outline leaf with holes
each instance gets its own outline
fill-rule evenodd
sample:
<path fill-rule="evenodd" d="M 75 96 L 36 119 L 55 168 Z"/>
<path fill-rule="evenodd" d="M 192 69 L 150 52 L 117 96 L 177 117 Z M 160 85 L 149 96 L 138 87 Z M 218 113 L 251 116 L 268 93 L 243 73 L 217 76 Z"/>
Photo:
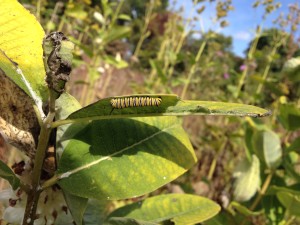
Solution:
<path fill-rule="evenodd" d="M 83 121 L 117 118 L 140 117 L 167 116 L 201 115 L 218 115 L 241 116 L 261 117 L 270 115 L 270 111 L 255 106 L 233 103 L 205 101 L 199 101 L 181 100 L 177 95 L 163 94 L 139 94 L 141 95 L 119 96 L 106 98 L 87 106 L 72 113 L 64 120 L 55 122 L 53 126 L 57 126 L 62 124 Z M 160 99 L 159 103 L 149 103 L 150 101 L 146 104 L 147 100 Z M 113 100 L 118 102 L 117 107 L 112 104 Z M 129 103 L 128 99 L 134 99 L 136 102 Z M 124 99 L 128 102 L 124 105 Z"/>

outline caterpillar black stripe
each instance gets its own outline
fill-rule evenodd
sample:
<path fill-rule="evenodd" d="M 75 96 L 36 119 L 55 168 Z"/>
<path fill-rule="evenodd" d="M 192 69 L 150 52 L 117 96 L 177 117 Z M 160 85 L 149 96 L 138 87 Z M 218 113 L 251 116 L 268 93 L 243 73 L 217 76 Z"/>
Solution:
<path fill-rule="evenodd" d="M 110 102 L 112 107 L 115 108 L 120 109 L 130 107 L 135 107 L 154 106 L 158 106 L 161 104 L 162 100 L 160 97 L 148 97 L 150 96 L 141 97 L 135 96 L 137 97 L 131 97 L 115 98 L 111 99 L 111 101 Z"/>

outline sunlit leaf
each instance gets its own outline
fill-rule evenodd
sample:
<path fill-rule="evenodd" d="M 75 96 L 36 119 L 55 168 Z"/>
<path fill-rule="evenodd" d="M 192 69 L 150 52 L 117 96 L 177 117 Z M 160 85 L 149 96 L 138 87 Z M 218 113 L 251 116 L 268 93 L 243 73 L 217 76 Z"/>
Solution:
<path fill-rule="evenodd" d="M 253 197 L 254 195 L 257 191 L 259 187 L 260 183 L 260 164 L 258 158 L 254 155 L 252 155 L 252 160 L 250 163 L 247 158 L 241 162 L 236 169 L 234 173 L 234 177 L 236 177 L 236 180 L 234 186 L 234 197 L 236 201 L 246 201 Z"/>
<path fill-rule="evenodd" d="M 256 148 L 254 150 L 256 153 L 260 158 L 260 159 L 264 161 L 268 168 L 272 169 L 276 169 L 280 164 L 282 159 L 282 152 L 281 143 L 280 139 L 277 134 L 270 130 L 266 130 L 262 131 L 259 131 L 255 132 L 255 134 L 252 140 L 254 148 Z"/>
<path fill-rule="evenodd" d="M 196 115 L 220 115 L 243 116 L 261 117 L 269 115 L 269 111 L 255 106 L 233 103 L 216 102 L 206 101 L 198 101 L 180 100 L 178 96 L 174 95 L 155 95 L 145 94 L 143 95 L 123 96 L 106 98 L 81 109 L 71 114 L 63 123 L 69 123 L 79 121 L 118 118 L 135 117 L 158 116 L 173 116 Z M 114 98 L 124 98 L 127 97 L 142 97 L 161 98 L 162 100 L 160 106 L 129 107 L 120 109 L 112 108 L 111 101 Z M 60 121 L 56 122 L 60 124 Z"/>
<path fill-rule="evenodd" d="M 70 17 L 72 17 L 78 19 L 84 20 L 87 16 L 88 14 L 86 10 L 84 9 L 84 5 L 81 3 L 71 3 L 67 5 L 67 10 L 66 8 L 65 14 Z"/>
<path fill-rule="evenodd" d="M 118 40 L 124 38 L 130 34 L 131 30 L 131 28 L 130 27 L 122 26 L 115 26 L 108 30 L 108 31 L 106 30 L 104 34 L 103 32 L 103 39 L 104 45 L 116 40 Z"/>
<path fill-rule="evenodd" d="M 279 200 L 285 207 L 289 212 L 291 214 L 296 216 L 300 216 L 300 210 L 299 212 L 300 204 L 300 195 L 296 195 L 288 192 L 278 192 L 277 195 L 277 197 Z"/>
<path fill-rule="evenodd" d="M 94 121 L 90 123 L 70 140 L 63 153 L 58 165 L 58 173 L 61 179 L 59 183 L 64 190 L 72 194 L 87 198 L 108 199 L 123 199 L 141 195 L 150 192 L 167 183 L 173 180 L 188 170 L 195 163 L 196 159 L 194 151 L 188 138 L 179 121 L 174 117 L 158 118 L 122 119 Z"/>
<path fill-rule="evenodd" d="M 234 201 L 230 203 L 231 206 L 237 210 L 237 211 L 246 216 L 255 216 L 259 215 L 263 213 L 262 211 L 256 212 L 252 211 L 245 206 L 237 202 Z"/>
<path fill-rule="evenodd" d="M 180 225 L 194 224 L 202 222 L 216 215 L 220 210 L 220 206 L 212 201 L 206 198 L 194 195 L 182 194 L 169 194 L 167 195 L 162 195 L 149 198 L 140 202 L 134 203 L 123 207 L 118 209 L 112 213 L 109 217 L 126 217 L 146 221 L 159 223 L 157 222 L 164 222 L 162 221 L 170 220 L 174 222 L 175 224 Z"/>
<path fill-rule="evenodd" d="M 0 35 L 0 67 L 5 73 L 12 80 L 37 102 L 37 97 L 44 101 L 47 100 L 47 96 L 48 94 L 44 79 L 45 73 L 43 59 L 42 41 L 44 37 L 44 31 L 33 15 L 28 12 L 22 5 L 15 0 L 1 0 L 0 7 L 0 33 L 3 35 Z"/>

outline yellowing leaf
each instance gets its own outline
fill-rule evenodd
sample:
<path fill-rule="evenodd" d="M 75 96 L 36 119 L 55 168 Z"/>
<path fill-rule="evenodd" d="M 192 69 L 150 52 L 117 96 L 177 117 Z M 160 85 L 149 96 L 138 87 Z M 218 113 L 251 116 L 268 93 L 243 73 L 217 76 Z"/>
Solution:
<path fill-rule="evenodd" d="M 34 16 L 15 0 L 1 0 L 0 5 L 0 54 L 0 67 L 8 77 L 20 87 L 37 102 L 37 98 L 44 100 L 47 100 L 47 88 L 44 80 L 45 74 L 43 59 L 42 41 L 44 36 L 44 31 Z"/>

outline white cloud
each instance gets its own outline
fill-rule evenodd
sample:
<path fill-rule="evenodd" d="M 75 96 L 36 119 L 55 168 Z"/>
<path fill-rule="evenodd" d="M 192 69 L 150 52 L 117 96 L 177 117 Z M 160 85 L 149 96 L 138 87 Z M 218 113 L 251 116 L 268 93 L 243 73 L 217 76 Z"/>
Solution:
<path fill-rule="evenodd" d="M 242 31 L 238 32 L 233 35 L 235 39 L 239 40 L 248 41 L 251 39 L 251 34 L 249 32 L 245 31 Z"/>

